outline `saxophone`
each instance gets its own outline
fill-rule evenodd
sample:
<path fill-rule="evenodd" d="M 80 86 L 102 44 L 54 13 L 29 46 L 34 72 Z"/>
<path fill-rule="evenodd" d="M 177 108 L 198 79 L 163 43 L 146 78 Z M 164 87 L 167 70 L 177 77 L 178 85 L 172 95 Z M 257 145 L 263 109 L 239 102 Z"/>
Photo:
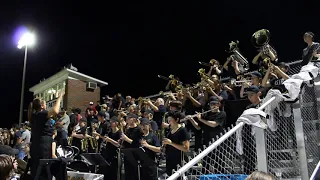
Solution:
<path fill-rule="evenodd" d="M 88 148 L 88 139 L 86 137 L 83 139 L 81 139 L 81 151 L 83 152 L 87 152 Z M 87 127 L 85 134 L 85 137 L 88 133 L 88 129 Z"/>
<path fill-rule="evenodd" d="M 67 141 L 68 141 L 68 145 L 71 146 L 72 146 L 72 142 L 73 138 L 72 136 L 68 136 Z"/>
<path fill-rule="evenodd" d="M 92 134 L 92 135 L 89 140 L 90 142 L 90 146 L 91 144 L 92 149 L 97 151 L 98 145 L 98 140 L 97 140 L 95 135 L 93 135 L 93 133 Z M 94 123 L 92 125 L 92 132 L 94 132 L 96 132 L 96 129 L 98 124 Z"/>

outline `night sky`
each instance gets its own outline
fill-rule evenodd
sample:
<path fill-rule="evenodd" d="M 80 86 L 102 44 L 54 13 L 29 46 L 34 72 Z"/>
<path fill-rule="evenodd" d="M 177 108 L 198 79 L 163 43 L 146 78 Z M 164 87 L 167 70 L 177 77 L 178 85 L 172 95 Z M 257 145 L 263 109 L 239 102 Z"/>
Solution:
<path fill-rule="evenodd" d="M 124 95 L 143 96 L 155 94 L 164 89 L 167 82 L 157 78 L 158 74 L 167 76 L 171 74 L 177 75 L 185 84 L 198 81 L 197 72 L 200 67 L 198 61 L 208 62 L 212 57 L 224 62 L 228 54 L 224 51 L 228 48 L 228 43 L 232 40 L 239 40 L 241 53 L 251 61 L 257 51 L 251 44 L 250 39 L 252 34 L 257 30 L 265 28 L 270 30 L 272 37 L 270 44 L 278 51 L 280 61 L 294 61 L 301 58 L 302 50 L 305 46 L 302 36 L 305 31 L 313 31 L 316 35 L 316 40 L 320 39 L 319 3 L 315 1 L 286 1 L 282 0 L 256 1 L 231 0 L 227 1 L 193 1 L 192 3 L 184 1 L 148 1 L 144 2 L 106 1 L 100 5 L 93 1 L 77 1 L 77 3 L 38 3 L 33 2 L 14 4 L 0 3 L 0 56 L 1 90 L 2 99 L 0 104 L 2 117 L 1 127 L 9 126 L 13 123 L 18 121 L 21 85 L 24 51 L 17 49 L 13 38 L 16 28 L 23 26 L 36 33 L 37 39 L 36 45 L 28 50 L 28 55 L 25 92 L 25 110 L 33 95 L 27 90 L 32 86 L 38 83 L 40 79 L 47 78 L 59 71 L 64 66 L 71 63 L 82 73 L 100 79 L 109 83 L 108 87 L 103 88 L 103 94 L 114 94 L 121 91 Z"/>

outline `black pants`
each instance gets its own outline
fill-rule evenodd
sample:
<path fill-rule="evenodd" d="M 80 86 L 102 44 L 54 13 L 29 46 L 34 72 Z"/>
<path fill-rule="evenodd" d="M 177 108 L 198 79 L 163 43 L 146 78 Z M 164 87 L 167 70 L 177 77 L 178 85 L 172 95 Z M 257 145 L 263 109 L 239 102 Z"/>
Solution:
<path fill-rule="evenodd" d="M 137 166 L 135 166 L 131 163 L 133 162 L 127 161 L 129 160 L 125 157 L 124 158 L 125 175 L 125 180 L 138 180 L 138 170 Z"/>
<path fill-rule="evenodd" d="M 120 173 L 118 173 L 118 159 L 115 157 L 108 161 L 109 164 L 110 162 L 110 167 L 109 165 L 103 166 L 99 166 L 99 171 L 98 171 L 99 173 L 104 175 L 104 179 L 107 180 L 117 180 L 118 175 L 122 174 Z M 121 173 L 121 168 L 120 171 Z"/>
<path fill-rule="evenodd" d="M 30 151 L 31 157 L 30 161 L 27 163 L 30 163 L 31 171 L 31 178 L 34 180 L 36 179 L 41 180 L 47 180 L 47 179 L 51 180 L 53 175 L 57 178 L 55 179 L 65 180 L 67 179 L 67 175 L 66 166 L 67 162 L 63 159 L 59 159 L 58 161 L 53 161 L 51 162 L 47 165 L 42 166 L 42 169 L 39 176 L 37 177 L 36 178 L 38 168 L 40 168 L 40 159 L 52 159 L 52 137 L 48 136 L 43 136 L 42 138 L 41 136 L 39 141 L 33 141 L 31 145 Z M 50 172 L 50 178 L 46 171 L 47 167 L 48 166 L 49 166 Z"/>
<path fill-rule="evenodd" d="M 33 141 L 32 140 L 30 149 L 31 161 L 31 175 L 33 180 L 34 178 L 35 180 L 38 167 L 39 167 L 39 160 L 42 159 L 52 159 L 52 141 L 53 141 L 52 137 L 48 136 L 42 136 L 37 141 Z M 46 172 L 46 168 L 44 167 L 43 167 L 39 177 L 36 178 L 43 180 L 49 179 L 48 178 L 48 176 Z"/>
<path fill-rule="evenodd" d="M 157 180 L 157 168 L 155 163 L 154 165 L 148 166 L 141 165 L 143 166 L 140 168 L 141 172 L 141 180 Z"/>

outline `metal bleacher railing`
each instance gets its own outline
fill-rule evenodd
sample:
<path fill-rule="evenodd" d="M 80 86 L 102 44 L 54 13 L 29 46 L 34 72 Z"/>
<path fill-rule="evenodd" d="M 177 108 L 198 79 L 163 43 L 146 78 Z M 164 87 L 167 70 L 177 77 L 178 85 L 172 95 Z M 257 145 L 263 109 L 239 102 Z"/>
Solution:
<path fill-rule="evenodd" d="M 319 75 L 302 87 L 297 101 L 289 103 L 283 101 L 278 104 L 273 116 L 276 129 L 264 129 L 253 127 L 253 133 L 248 136 L 243 136 L 243 151 L 246 153 L 240 153 L 237 149 L 237 130 L 244 130 L 252 127 L 241 122 L 236 125 L 226 129 L 225 132 L 215 139 L 209 146 L 188 156 L 188 161 L 184 163 L 184 166 L 178 168 L 167 180 L 174 180 L 179 178 L 191 180 L 214 180 L 218 179 L 223 180 L 227 179 L 238 180 L 245 179 L 252 171 L 257 170 L 267 172 L 274 175 L 276 179 L 288 179 L 292 180 L 297 179 L 308 180 L 317 169 L 317 165 L 320 159 L 320 76 Z M 290 68 L 289 75 L 298 74 L 301 68 L 300 61 L 290 63 Z M 261 110 L 270 104 L 275 98 L 273 97 L 258 108 Z"/>

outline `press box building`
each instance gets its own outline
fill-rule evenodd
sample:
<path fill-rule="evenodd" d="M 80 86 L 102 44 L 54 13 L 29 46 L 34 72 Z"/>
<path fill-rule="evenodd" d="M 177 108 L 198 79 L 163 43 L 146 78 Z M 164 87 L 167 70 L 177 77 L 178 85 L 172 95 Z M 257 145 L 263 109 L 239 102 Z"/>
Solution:
<path fill-rule="evenodd" d="M 70 66 L 73 68 L 66 68 L 57 73 L 49 78 L 42 81 L 38 84 L 30 88 L 29 91 L 33 93 L 34 98 L 40 98 L 45 100 L 47 104 L 47 109 L 52 108 L 55 103 L 57 98 L 57 94 L 60 90 L 65 89 L 65 95 L 61 103 L 61 107 L 67 108 L 68 112 L 74 107 L 82 109 L 81 110 L 83 114 L 91 101 L 95 103 L 100 100 L 100 87 L 108 85 L 108 83 L 78 72 L 76 68 Z"/>

